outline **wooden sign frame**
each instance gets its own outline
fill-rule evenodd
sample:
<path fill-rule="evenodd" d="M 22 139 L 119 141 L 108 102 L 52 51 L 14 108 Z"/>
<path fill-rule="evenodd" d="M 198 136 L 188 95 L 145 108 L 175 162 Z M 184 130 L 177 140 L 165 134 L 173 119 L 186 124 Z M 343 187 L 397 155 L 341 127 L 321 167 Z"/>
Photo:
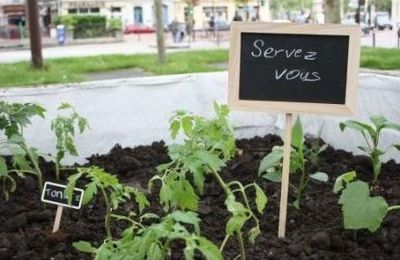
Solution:
<path fill-rule="evenodd" d="M 64 207 L 68 207 L 76 209 L 80 209 L 81 208 L 83 199 L 84 191 L 83 189 L 75 188 L 74 187 L 74 191 L 76 191 L 80 193 L 81 194 L 79 202 L 77 206 L 71 205 L 67 203 L 61 203 L 50 200 L 45 199 L 46 188 L 49 184 L 50 185 L 66 189 L 66 185 L 58 184 L 60 183 L 49 182 L 45 182 L 42 193 L 41 197 L 41 201 L 51 204 L 57 205 L 57 209 L 55 219 L 53 226 L 52 232 L 55 233 L 59 230 L 62 216 Z"/>
<path fill-rule="evenodd" d="M 75 209 L 80 209 L 82 205 L 83 196 L 84 194 L 84 190 L 79 188 L 74 188 L 74 191 L 81 193 L 79 204 L 77 206 L 71 205 L 70 205 L 67 203 L 61 203 L 45 199 L 45 194 L 46 188 L 49 184 L 50 185 L 66 189 L 66 185 L 58 184 L 60 183 L 49 182 L 45 182 L 41 198 L 41 201 L 51 204 L 57 205 L 58 206 L 67 207 Z"/>
<path fill-rule="evenodd" d="M 357 105 L 356 101 L 357 97 L 358 75 L 359 69 L 361 31 L 359 26 L 338 25 L 328 24 L 305 24 L 283 23 L 262 23 L 234 22 L 231 25 L 230 40 L 229 66 L 229 84 L 228 103 L 230 107 L 245 110 L 271 112 L 300 113 L 346 115 L 351 115 L 355 114 Z M 272 101 L 240 100 L 239 95 L 240 86 L 241 56 L 241 37 L 242 33 L 263 33 L 272 34 L 315 35 L 348 36 L 349 40 L 347 65 L 346 92 L 345 104 L 309 103 L 304 102 Z"/>

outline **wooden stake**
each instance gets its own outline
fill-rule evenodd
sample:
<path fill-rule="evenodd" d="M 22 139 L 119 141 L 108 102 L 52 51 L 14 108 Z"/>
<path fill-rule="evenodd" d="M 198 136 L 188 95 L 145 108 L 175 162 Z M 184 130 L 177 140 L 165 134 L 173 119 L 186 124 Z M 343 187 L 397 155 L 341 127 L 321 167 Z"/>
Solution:
<path fill-rule="evenodd" d="M 288 198 L 289 182 L 290 160 L 291 147 L 292 131 L 292 113 L 285 113 L 285 121 L 284 144 L 283 164 L 282 173 L 281 191 L 280 206 L 279 222 L 278 233 L 278 238 L 284 238 L 286 229 L 287 210 Z"/>
<path fill-rule="evenodd" d="M 55 233 L 59 230 L 61 218 L 62 218 L 63 208 L 65 207 L 61 206 L 58 206 L 57 209 L 54 223 L 53 227 L 53 231 L 51 232 Z"/>

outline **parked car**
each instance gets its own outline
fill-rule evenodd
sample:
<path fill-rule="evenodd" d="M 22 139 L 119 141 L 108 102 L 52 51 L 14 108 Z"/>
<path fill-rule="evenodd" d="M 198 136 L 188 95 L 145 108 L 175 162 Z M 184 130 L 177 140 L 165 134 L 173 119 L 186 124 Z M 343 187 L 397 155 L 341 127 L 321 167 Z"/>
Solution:
<path fill-rule="evenodd" d="M 365 22 L 365 16 L 363 15 L 361 15 L 360 20 L 361 20 L 359 25 L 363 34 L 366 35 L 368 35 L 369 34 L 371 30 L 371 26 L 370 26 Z M 342 24 L 352 25 L 356 25 L 357 24 L 355 18 L 355 13 L 348 13 L 342 21 Z"/>
<path fill-rule="evenodd" d="M 391 31 L 393 28 L 393 26 L 390 20 L 389 13 L 387 12 L 379 12 L 377 13 L 376 13 L 374 21 L 375 23 L 375 27 L 380 30 L 390 29 Z"/>
<path fill-rule="evenodd" d="M 126 26 L 124 32 L 125 34 L 129 34 L 134 33 L 132 34 L 145 33 L 153 33 L 157 30 L 154 27 L 145 25 L 143 24 L 131 24 Z"/>

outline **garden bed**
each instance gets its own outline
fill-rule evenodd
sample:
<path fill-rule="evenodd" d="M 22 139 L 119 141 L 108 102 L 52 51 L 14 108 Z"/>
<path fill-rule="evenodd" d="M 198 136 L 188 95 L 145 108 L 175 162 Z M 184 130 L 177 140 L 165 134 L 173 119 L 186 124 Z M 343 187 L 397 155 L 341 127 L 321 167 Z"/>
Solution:
<path fill-rule="evenodd" d="M 269 135 L 262 138 L 243 139 L 237 141 L 237 147 L 241 150 L 222 172 L 221 176 L 227 181 L 236 179 L 246 184 L 256 181 L 264 190 L 268 197 L 268 203 L 264 215 L 260 217 L 261 235 L 254 245 L 246 244 L 247 259 L 400 259 L 400 211 L 389 212 L 381 228 L 374 234 L 364 231 L 359 231 L 356 238 L 353 231 L 344 231 L 341 209 L 337 203 L 339 196 L 331 191 L 336 177 L 350 170 L 356 170 L 359 177 L 364 180 L 371 180 L 371 164 L 367 157 L 353 155 L 342 150 L 335 150 L 330 147 L 320 154 L 318 165 L 310 166 L 312 171 L 318 170 L 328 173 L 330 178 L 328 183 L 313 182 L 305 192 L 302 208 L 298 210 L 292 207 L 288 208 L 287 238 L 282 240 L 277 238 L 280 188 L 280 184 L 269 182 L 257 176 L 260 161 L 274 146 L 283 144 L 278 136 Z M 17 189 L 8 201 L 0 200 L 0 259 L 90 259 L 89 255 L 80 253 L 72 247 L 72 242 L 80 240 L 90 241 L 95 246 L 99 246 L 105 237 L 104 222 L 104 203 L 100 198 L 79 210 L 65 209 L 61 224 L 61 230 L 56 234 L 51 233 L 56 207 L 48 205 L 46 210 L 42 210 L 39 203 L 39 197 L 35 179 L 28 176 L 25 180 L 19 181 Z M 156 142 L 149 146 L 141 146 L 134 148 L 123 148 L 116 146 L 107 155 L 93 155 L 88 159 L 90 165 L 96 165 L 118 176 L 125 183 L 139 185 L 146 189 L 148 180 L 156 173 L 155 167 L 168 161 L 167 150 L 163 142 Z M 225 235 L 225 224 L 229 216 L 224 204 L 225 196 L 219 185 L 208 178 L 200 204 L 201 230 L 203 235 L 220 245 Z M 400 165 L 391 160 L 383 165 L 379 186 L 374 187 L 375 193 L 384 197 L 390 205 L 400 203 Z M 162 213 L 162 209 L 158 202 L 158 191 L 153 189 L 153 193 L 147 195 L 151 205 L 146 212 Z M 235 239 L 229 239 L 224 251 L 225 259 L 232 259 L 239 253 Z M 53 164 L 42 162 L 42 168 L 46 180 L 52 180 L 54 173 Z M 112 225 L 115 233 L 119 233 L 125 227 Z M 175 249 L 172 258 L 180 259 L 179 249 Z M 294 201 L 290 194 L 289 201 Z M 132 205 L 124 205 L 128 208 Z"/>

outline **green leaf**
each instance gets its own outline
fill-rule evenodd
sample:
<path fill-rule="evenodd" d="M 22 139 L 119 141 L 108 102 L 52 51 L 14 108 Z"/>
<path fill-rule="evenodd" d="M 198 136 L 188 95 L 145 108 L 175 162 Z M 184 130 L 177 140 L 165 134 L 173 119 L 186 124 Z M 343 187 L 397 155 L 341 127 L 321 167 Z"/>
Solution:
<path fill-rule="evenodd" d="M 182 120 L 182 128 L 184 132 L 187 136 L 190 136 L 192 133 L 193 122 L 191 118 L 192 117 L 184 117 Z"/>
<path fill-rule="evenodd" d="M 199 243 L 198 248 L 203 255 L 204 255 L 207 260 L 221 260 L 223 259 L 223 255 L 222 257 L 221 253 L 216 245 L 205 238 L 201 237 L 199 237 L 198 240 Z"/>
<path fill-rule="evenodd" d="M 172 139 L 176 139 L 178 133 L 180 128 L 180 123 L 179 121 L 174 119 L 171 123 L 170 126 L 171 135 Z"/>
<path fill-rule="evenodd" d="M 149 250 L 146 252 L 148 252 L 147 257 L 146 259 L 150 259 L 159 260 L 165 259 L 163 252 L 158 244 L 154 243 L 152 245 L 151 243 Z"/>
<path fill-rule="evenodd" d="M 362 151 L 367 152 L 365 153 L 370 153 L 370 151 L 369 147 L 365 146 L 358 146 L 356 147 Z"/>
<path fill-rule="evenodd" d="M 266 174 L 262 175 L 262 177 L 273 182 L 280 183 L 282 180 L 282 172 L 280 171 L 271 171 Z"/>
<path fill-rule="evenodd" d="M 266 205 L 268 201 L 268 200 L 265 194 L 261 188 L 255 183 L 254 182 L 254 186 L 256 191 L 256 196 L 255 200 L 258 212 L 262 214 Z"/>
<path fill-rule="evenodd" d="M 172 191 L 170 185 L 163 182 L 161 187 L 160 189 L 159 196 L 161 201 L 164 206 L 164 210 L 168 210 L 170 206 L 170 204 L 172 200 Z"/>
<path fill-rule="evenodd" d="M 264 173 L 267 172 L 270 168 L 274 168 L 279 166 L 282 160 L 283 156 L 283 150 L 279 149 L 274 149 L 273 151 L 264 157 L 260 164 L 259 171 L 258 169 L 258 174 L 259 176 Z"/>
<path fill-rule="evenodd" d="M 203 163 L 201 164 L 208 165 L 213 171 L 217 172 L 219 171 L 221 167 L 225 166 L 225 165 L 224 161 L 220 159 L 217 155 L 209 151 L 200 150 L 195 152 L 194 155 L 195 156 Z"/>
<path fill-rule="evenodd" d="M 292 131 L 292 145 L 295 147 L 299 149 L 302 149 L 304 140 L 303 134 L 303 130 L 302 125 L 300 119 L 300 117 L 297 117 L 296 121 L 293 126 Z"/>
<path fill-rule="evenodd" d="M 400 144 L 397 144 L 393 146 L 395 147 L 395 148 L 400 151 Z"/>
<path fill-rule="evenodd" d="M 387 123 L 385 126 L 385 128 L 391 129 L 393 130 L 400 131 L 400 124 L 391 123 Z"/>
<path fill-rule="evenodd" d="M 22 135 L 18 134 L 13 134 L 7 141 L 12 144 L 20 144 L 25 142 L 25 140 Z"/>
<path fill-rule="evenodd" d="M 371 137 L 372 137 L 376 136 L 376 132 L 370 125 L 353 120 L 347 120 L 347 121 L 340 123 L 339 126 L 342 132 L 343 130 L 344 132 L 345 128 L 350 128 L 352 129 L 360 132 L 367 131 Z"/>
<path fill-rule="evenodd" d="M 141 213 L 145 207 L 150 205 L 150 203 L 147 199 L 145 195 L 141 192 L 135 190 L 134 192 L 135 196 L 135 201 L 138 205 L 139 209 L 140 214 Z"/>
<path fill-rule="evenodd" d="M 73 191 L 76 185 L 76 181 L 82 176 L 82 173 L 78 173 L 73 175 L 72 175 L 68 177 L 68 183 L 65 189 L 65 193 L 68 199 L 68 203 L 71 204 L 73 197 Z M 85 194 L 84 195 L 85 197 Z"/>
<path fill-rule="evenodd" d="M 380 226 L 388 211 L 388 206 L 385 200 L 380 196 L 371 197 L 368 184 L 361 181 L 355 181 L 355 182 L 348 184 L 346 188 L 342 193 L 338 203 L 342 205 L 345 229 L 361 229 L 365 228 L 374 233 Z"/>
<path fill-rule="evenodd" d="M 356 178 L 356 173 L 355 171 L 351 171 L 346 173 L 345 173 L 336 178 L 333 190 L 334 193 L 338 193 L 340 191 L 344 188 L 344 185 L 342 184 L 346 183 L 347 184 L 354 180 L 355 176 Z"/>
<path fill-rule="evenodd" d="M 85 130 L 87 127 L 88 129 L 88 123 L 86 119 L 81 117 L 80 117 L 78 121 L 78 125 L 80 133 L 82 134 Z"/>
<path fill-rule="evenodd" d="M 175 211 L 170 214 L 170 215 L 175 221 L 187 224 L 189 224 L 193 225 L 194 229 L 196 234 L 200 234 L 200 226 L 199 228 L 200 219 L 197 213 L 188 211 L 189 212 L 179 211 Z"/>
<path fill-rule="evenodd" d="M 235 232 L 242 232 L 239 230 L 241 230 L 243 226 L 247 219 L 247 216 L 245 215 L 233 215 L 228 221 L 226 225 L 226 233 L 230 235 L 234 235 Z"/>
<path fill-rule="evenodd" d="M 375 115 L 370 117 L 371 122 L 375 125 L 377 130 L 379 130 L 385 127 L 385 126 L 388 122 L 388 120 L 382 116 L 377 116 Z"/>
<path fill-rule="evenodd" d="M 4 158 L 0 157 L 0 176 L 4 176 L 8 174 L 8 170 L 6 162 Z"/>
<path fill-rule="evenodd" d="M 60 110 L 72 108 L 72 106 L 70 104 L 66 102 L 62 102 L 60 106 L 59 105 L 58 110 Z"/>
<path fill-rule="evenodd" d="M 316 173 L 309 175 L 309 177 L 315 180 L 317 180 L 323 182 L 327 182 L 329 179 L 328 175 L 326 173 L 320 172 L 316 172 Z"/>
<path fill-rule="evenodd" d="M 90 182 L 92 183 L 87 184 L 83 196 L 82 200 L 82 204 L 85 205 L 90 202 L 93 198 L 96 193 L 97 195 L 97 187 L 95 182 Z"/>
<path fill-rule="evenodd" d="M 248 233 L 249 239 L 249 241 L 253 244 L 255 243 L 255 239 L 259 236 L 261 232 L 258 225 L 250 229 Z"/>
<path fill-rule="evenodd" d="M 236 201 L 235 195 L 233 193 L 229 193 L 227 196 L 225 203 L 227 207 L 228 211 L 229 211 L 234 214 L 244 214 L 249 211 L 248 210 L 242 203 Z"/>
<path fill-rule="evenodd" d="M 80 242 L 75 242 L 73 243 L 73 247 L 82 252 L 89 253 L 96 253 L 96 248 L 92 247 L 90 243 L 85 241 L 78 241 Z"/>
<path fill-rule="evenodd" d="M 196 194 L 192 186 L 189 181 L 185 180 L 181 180 L 183 181 L 178 181 L 179 184 L 174 186 L 174 197 L 173 197 L 177 202 L 179 207 L 183 209 L 187 209 L 195 211 L 198 209 L 198 204 L 199 198 Z"/>

